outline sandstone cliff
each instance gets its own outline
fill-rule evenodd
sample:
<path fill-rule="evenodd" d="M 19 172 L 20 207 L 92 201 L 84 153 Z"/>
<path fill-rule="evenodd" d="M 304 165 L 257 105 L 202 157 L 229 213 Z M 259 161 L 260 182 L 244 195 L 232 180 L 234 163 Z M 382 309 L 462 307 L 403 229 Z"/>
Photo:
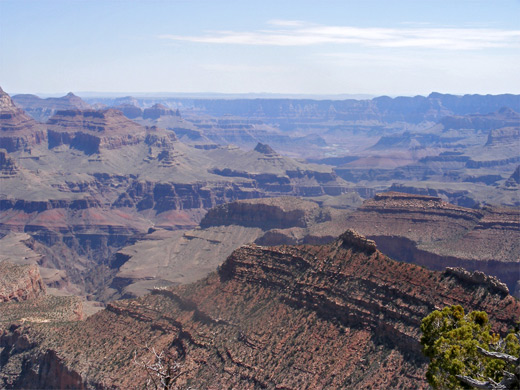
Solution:
<path fill-rule="evenodd" d="M 222 225 L 237 225 L 249 227 L 257 227 L 266 230 L 276 228 L 305 227 L 312 222 L 314 223 L 326 221 L 328 217 L 326 213 L 320 210 L 317 203 L 312 202 L 293 197 L 280 197 L 282 198 L 260 199 L 238 201 L 215 207 L 208 212 L 200 223 L 201 227 L 217 226 Z"/>
<path fill-rule="evenodd" d="M 57 112 L 54 116 L 49 119 L 47 123 L 48 129 L 49 149 L 64 144 L 90 154 L 99 153 L 100 148 L 113 149 L 117 149 L 125 145 L 129 145 L 136 144 L 143 141 L 145 136 L 145 129 L 141 126 L 127 119 L 120 111 L 114 110 L 63 110 Z"/>
<path fill-rule="evenodd" d="M 480 270 L 496 276 L 514 290 L 517 281 L 520 277 L 520 213 L 514 208 L 497 208 L 487 207 L 480 209 L 470 209 L 449 204 L 436 197 L 389 192 L 376 195 L 374 199 L 368 200 L 355 212 L 345 218 L 341 225 L 354 228 L 377 242 L 381 249 L 394 258 L 415 263 L 437 270 L 450 266 L 460 266 L 473 270 Z"/>
<path fill-rule="evenodd" d="M 151 359 L 146 346 L 169 351 L 184 371 L 176 383 L 183 386 L 253 389 L 418 388 L 428 388 L 425 378 L 426 361 L 420 353 L 419 326 L 421 319 L 432 310 L 452 304 L 461 304 L 468 310 L 487 310 L 495 331 L 505 333 L 520 314 L 520 303 L 501 289 L 497 289 L 494 280 L 455 272 L 435 272 L 413 265 L 393 261 L 378 251 L 373 242 L 349 230 L 331 244 L 323 246 L 297 246 L 263 247 L 247 245 L 235 251 L 215 274 L 198 283 L 180 288 L 156 289 L 149 295 L 138 299 L 114 302 L 103 311 L 74 326 L 63 324 L 32 325 L 4 330 L 1 340 L 7 351 L 7 366 L 25 358 L 26 364 L 22 370 L 0 371 L 4 385 L 9 382 L 12 387 L 41 387 L 61 381 L 82 388 L 123 388 L 144 382 L 146 374 L 132 363 L 135 351 L 137 359 Z M 56 368 L 53 377 L 49 378 L 49 366 Z M 15 340 L 32 340 L 24 343 Z"/>
<path fill-rule="evenodd" d="M 16 107 L 10 97 L 0 87 L 0 148 L 6 149 L 9 152 L 20 150 L 28 149 L 32 146 L 46 142 L 47 135 L 44 126 L 31 118 L 22 110 Z"/>

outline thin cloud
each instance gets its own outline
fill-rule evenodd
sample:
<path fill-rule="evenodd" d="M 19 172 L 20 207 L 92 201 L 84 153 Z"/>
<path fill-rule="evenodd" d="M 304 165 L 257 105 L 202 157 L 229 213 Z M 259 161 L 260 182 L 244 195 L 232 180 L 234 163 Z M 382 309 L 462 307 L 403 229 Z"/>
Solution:
<path fill-rule="evenodd" d="M 314 25 L 300 21 L 272 20 L 267 23 L 276 28 L 253 31 L 212 31 L 205 34 L 196 36 L 174 35 L 160 35 L 159 38 L 168 40 L 201 43 L 273 46 L 304 46 L 324 44 L 350 44 L 374 47 L 407 48 L 443 49 L 454 50 L 476 50 L 494 48 L 520 47 L 520 30 L 509 30 L 486 28 L 365 28 L 346 26 L 332 26 Z"/>

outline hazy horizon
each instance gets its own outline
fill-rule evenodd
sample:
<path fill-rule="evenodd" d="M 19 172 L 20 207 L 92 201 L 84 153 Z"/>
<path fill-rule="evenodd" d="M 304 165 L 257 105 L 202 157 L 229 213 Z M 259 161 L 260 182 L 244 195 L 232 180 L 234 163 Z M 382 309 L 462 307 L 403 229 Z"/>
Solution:
<path fill-rule="evenodd" d="M 1 58 L 0 63 L 0 86 L 10 94 L 26 93 L 55 96 L 71 91 L 79 95 L 85 91 L 126 95 L 143 93 L 162 94 L 241 94 L 317 96 L 359 95 L 368 96 L 427 96 L 433 91 L 458 95 L 520 93 L 520 76 L 516 68 L 520 58 L 519 0 L 503 0 L 499 6 L 482 0 L 428 1 L 397 0 L 390 2 L 381 0 L 353 1 L 249 1 L 126 1 L 2 0 L 0 4 L 3 21 L 0 27 Z"/>

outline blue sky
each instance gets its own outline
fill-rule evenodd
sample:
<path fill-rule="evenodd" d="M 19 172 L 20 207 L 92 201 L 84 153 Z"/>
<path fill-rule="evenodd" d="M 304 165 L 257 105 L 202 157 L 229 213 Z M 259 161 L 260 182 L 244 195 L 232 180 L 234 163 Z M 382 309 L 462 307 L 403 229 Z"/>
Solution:
<path fill-rule="evenodd" d="M 59 93 L 89 91 L 130 93 L 134 92 L 191 92 L 323 94 L 424 95 L 434 91 L 446 93 L 520 93 L 520 0 L 377 0 L 339 1 L 325 0 L 201 1 L 197 0 L 161 1 L 102 1 L 0 0 L 0 86 L 9 93 Z"/>

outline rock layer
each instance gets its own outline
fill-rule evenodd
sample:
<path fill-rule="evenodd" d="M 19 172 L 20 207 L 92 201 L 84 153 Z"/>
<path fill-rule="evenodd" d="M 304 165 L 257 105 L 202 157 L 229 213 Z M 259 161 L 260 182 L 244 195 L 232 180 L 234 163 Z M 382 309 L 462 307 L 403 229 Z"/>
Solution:
<path fill-rule="evenodd" d="M 57 377 L 70 378 L 73 372 L 76 386 L 86 388 L 125 388 L 145 381 L 145 373 L 132 363 L 135 351 L 138 360 L 152 358 L 144 346 L 169 351 L 183 372 L 176 384 L 206 388 L 276 389 L 405 388 L 428 389 L 425 377 L 426 361 L 421 355 L 419 324 L 422 318 L 434 309 L 460 303 L 467 310 L 484 310 L 488 312 L 495 331 L 504 334 L 520 314 L 520 303 L 505 292 L 497 290 L 490 280 L 483 278 L 462 279 L 451 272 L 435 272 L 416 266 L 391 260 L 374 248 L 370 242 L 349 231 L 344 237 L 324 246 L 297 246 L 263 247 L 248 244 L 233 252 L 217 273 L 195 284 L 177 288 L 159 288 L 141 299 L 114 302 L 103 311 L 74 326 L 60 324 L 6 329 L 1 340 L 9 351 L 7 364 L 16 359 L 28 359 L 31 369 L 14 374 L 0 371 L 3 380 L 22 387 L 41 387 L 47 379 L 48 355 L 52 350 Z M 12 340 L 22 338 L 34 340 L 24 348 L 14 347 Z"/>
<path fill-rule="evenodd" d="M 40 144 L 46 141 L 47 135 L 44 126 L 38 123 L 30 117 L 22 110 L 16 107 L 10 97 L 0 87 L 0 148 L 6 149 L 8 153 L 19 150 L 30 149 L 31 146 Z"/>
<path fill-rule="evenodd" d="M 125 145 L 132 145 L 144 141 L 145 131 L 143 127 L 129 120 L 119 111 L 111 109 L 102 111 L 94 110 L 68 110 L 58 111 L 47 123 L 48 127 L 49 149 L 64 144 L 90 154 L 95 153 L 99 153 L 100 148 L 113 149 L 117 149 Z"/>

